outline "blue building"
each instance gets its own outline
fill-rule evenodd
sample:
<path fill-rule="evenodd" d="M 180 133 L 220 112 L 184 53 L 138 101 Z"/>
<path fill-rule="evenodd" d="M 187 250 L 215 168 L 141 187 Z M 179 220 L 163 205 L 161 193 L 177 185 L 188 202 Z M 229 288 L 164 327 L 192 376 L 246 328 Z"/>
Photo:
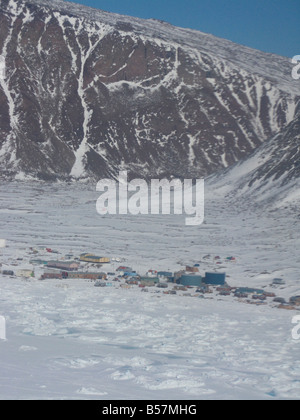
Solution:
<path fill-rule="evenodd" d="M 264 290 L 254 288 L 242 287 L 241 287 L 236 290 L 236 293 L 249 294 L 253 294 L 260 295 L 264 294 Z"/>
<path fill-rule="evenodd" d="M 126 277 L 138 277 L 138 274 L 134 271 L 127 271 L 125 272 L 124 272 L 123 276 Z"/>
<path fill-rule="evenodd" d="M 210 285 L 221 286 L 225 285 L 226 273 L 208 273 L 208 271 L 205 275 L 204 281 L 205 283 Z"/>
<path fill-rule="evenodd" d="M 171 282 L 174 281 L 174 277 L 173 273 L 169 272 L 161 271 L 157 273 L 158 278 L 159 277 L 163 277 L 168 280 L 167 281 Z"/>
<path fill-rule="evenodd" d="M 203 279 L 202 276 L 195 274 L 184 274 L 176 281 L 180 284 L 184 286 L 193 286 L 200 287 L 202 284 Z"/>

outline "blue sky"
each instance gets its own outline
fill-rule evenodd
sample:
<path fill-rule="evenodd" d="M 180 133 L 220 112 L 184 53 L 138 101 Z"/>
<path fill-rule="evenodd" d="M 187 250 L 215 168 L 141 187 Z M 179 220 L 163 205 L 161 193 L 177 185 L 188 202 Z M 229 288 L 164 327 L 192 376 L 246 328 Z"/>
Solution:
<path fill-rule="evenodd" d="M 144 18 L 154 18 L 164 20 L 178 26 L 196 29 L 251 47 L 289 57 L 300 54 L 300 0 L 169 0 L 72 0 L 75 2 L 112 12 Z"/>

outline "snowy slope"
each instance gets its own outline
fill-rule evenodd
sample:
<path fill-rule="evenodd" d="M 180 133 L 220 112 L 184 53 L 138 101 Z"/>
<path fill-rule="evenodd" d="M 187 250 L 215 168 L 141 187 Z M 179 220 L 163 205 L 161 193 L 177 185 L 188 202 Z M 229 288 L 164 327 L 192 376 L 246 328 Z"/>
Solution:
<path fill-rule="evenodd" d="M 296 118 L 279 134 L 270 140 L 266 142 L 249 157 L 236 164 L 232 168 L 210 177 L 206 182 L 213 190 L 226 195 L 234 201 L 238 200 L 247 206 L 251 204 L 278 207 L 283 207 L 289 205 L 295 206 L 296 211 L 300 201 L 300 108 L 299 103 Z"/>
<path fill-rule="evenodd" d="M 165 295 L 154 288 L 143 294 L 138 287 L 130 289 L 113 288 L 95 288 L 92 282 L 60 280 L 39 281 L 37 276 L 29 280 L 0 276 L 0 314 L 6 317 L 7 342 L 0 341 L 0 399 L 156 399 L 161 400 L 196 399 L 299 399 L 300 384 L 299 341 L 292 340 L 292 319 L 300 312 L 279 310 L 270 298 L 264 306 L 249 305 L 235 298 L 209 295 L 202 299 L 181 294 Z M 15 263 L 25 267 L 33 256 L 31 247 L 47 246 L 64 253 L 92 252 L 125 259 L 124 263 L 144 273 L 149 269 L 176 270 L 187 264 L 200 263 L 201 273 L 213 270 L 226 271 L 228 283 L 232 286 L 260 287 L 286 299 L 300 294 L 300 273 L 298 218 L 291 212 L 280 208 L 276 212 L 245 209 L 222 196 L 206 199 L 205 225 L 197 227 L 185 227 L 184 216 L 99 216 L 96 212 L 97 193 L 94 185 L 29 183 L 16 182 L 0 184 L 0 201 L 1 236 L 7 239 L 7 249 L 1 250 L 0 263 L 16 271 Z M 286 284 L 277 288 L 269 287 L 275 277 L 283 278 Z M 215 255 L 221 256 L 222 266 L 216 265 Z M 225 261 L 227 256 L 236 256 L 236 262 Z M 108 268 L 116 270 L 119 262 Z"/>

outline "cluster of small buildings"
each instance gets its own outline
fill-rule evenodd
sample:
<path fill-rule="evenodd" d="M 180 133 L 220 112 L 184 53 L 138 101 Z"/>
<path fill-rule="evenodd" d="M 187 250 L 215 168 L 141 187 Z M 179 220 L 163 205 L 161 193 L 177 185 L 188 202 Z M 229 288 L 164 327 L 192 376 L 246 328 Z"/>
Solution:
<path fill-rule="evenodd" d="M 110 263 L 110 259 L 106 257 L 102 257 L 91 254 L 81 254 L 78 258 L 70 259 L 74 256 L 70 254 L 59 260 L 51 260 L 40 258 L 36 258 L 29 261 L 31 266 L 43 266 L 43 273 L 40 277 L 41 280 L 50 279 L 65 279 L 69 278 L 76 279 L 101 280 L 106 279 L 107 275 L 105 272 L 96 271 L 104 264 Z M 4 276 L 29 278 L 34 277 L 37 272 L 32 269 L 21 269 L 21 268 L 16 271 L 13 269 L 2 270 L 1 273 Z M 92 272 L 81 265 L 86 266 L 90 264 L 98 268 Z M 47 248 L 43 251 L 53 254 L 57 254 L 60 252 Z M 37 250 L 31 248 L 31 254 L 38 254 Z M 18 265 L 18 261 L 15 263 L 11 263 L 12 266 Z M 23 260 L 23 258 L 18 258 L 18 260 Z"/>
<path fill-rule="evenodd" d="M 211 294 L 216 292 L 218 296 L 232 296 L 248 303 L 259 305 L 264 304 L 268 298 L 272 298 L 274 303 L 279 303 L 279 308 L 290 309 L 296 309 L 296 306 L 300 306 L 300 297 L 291 297 L 288 303 L 282 298 L 276 297 L 276 294 L 262 289 L 246 287 L 230 287 L 226 281 L 226 273 L 218 272 L 206 272 L 203 277 L 199 271 L 200 264 L 196 264 L 193 266 L 186 266 L 185 269 L 174 273 L 161 271 L 149 270 L 145 276 L 141 276 L 130 267 L 122 266 L 117 269 L 119 276 L 126 279 L 126 283 L 120 286 L 126 288 L 136 285 L 144 291 L 144 288 L 157 286 L 157 288 L 166 289 L 173 284 L 173 289 L 164 291 L 165 294 L 175 294 L 179 291 L 184 292 L 196 287 L 196 296 L 207 294 Z M 270 286 L 276 287 L 285 284 L 284 279 L 275 279 Z M 229 261 L 235 261 L 231 257 Z M 192 294 L 185 294 L 185 296 L 190 295 Z"/>
<path fill-rule="evenodd" d="M 186 269 L 179 271 L 174 274 L 174 282 L 180 284 L 184 286 L 192 286 L 201 287 L 206 285 L 219 286 L 225 286 L 226 282 L 226 273 L 210 272 L 205 272 L 205 276 L 201 276 L 199 272 L 199 265 L 197 264 L 194 266 L 186 266 Z"/>
<path fill-rule="evenodd" d="M 162 271 L 149 270 L 145 276 L 141 276 L 135 271 L 133 271 L 131 267 L 120 267 L 116 270 L 122 277 L 127 278 L 127 284 L 139 284 L 147 286 L 164 285 L 162 284 L 173 283 L 185 287 L 204 287 L 209 285 L 220 286 L 224 286 L 226 283 L 226 273 L 206 272 L 205 276 L 201 276 L 197 267 L 197 270 L 191 267 L 186 267 L 186 270 L 179 271 L 174 273 L 170 272 Z"/>
<path fill-rule="evenodd" d="M 104 280 L 107 278 L 107 274 L 104 272 L 79 271 L 82 263 L 87 263 L 95 265 L 95 264 L 102 268 L 102 264 L 106 264 L 110 263 L 110 259 L 106 257 L 102 257 L 91 254 L 84 253 L 80 255 L 78 261 L 46 261 L 36 261 L 43 264 L 48 268 L 43 272 L 45 273 L 41 276 L 41 280 L 50 279 L 77 279 L 100 280 Z"/>
<path fill-rule="evenodd" d="M 107 278 L 107 274 L 103 272 L 93 271 L 95 272 L 87 271 L 80 271 L 81 263 L 86 263 L 90 264 L 97 265 L 97 267 L 102 267 L 102 264 L 106 264 L 110 263 L 110 258 L 105 257 L 101 257 L 93 254 L 83 253 L 79 257 L 69 261 L 74 255 L 67 255 L 64 257 L 68 260 L 54 260 L 34 259 L 30 261 L 31 264 L 36 265 L 44 266 L 44 272 L 41 276 L 40 280 L 53 279 L 73 279 L 102 280 Z M 59 252 L 46 248 L 47 252 L 54 254 Z"/>
<path fill-rule="evenodd" d="M 177 292 L 187 292 L 191 289 L 195 288 L 196 294 L 201 297 L 206 294 L 214 294 L 218 296 L 232 296 L 248 303 L 264 304 L 267 298 L 273 298 L 273 302 L 279 304 L 278 308 L 289 309 L 294 309 L 300 306 L 300 296 L 293 296 L 287 303 L 284 298 L 277 297 L 275 293 L 267 292 L 262 289 L 243 287 L 232 287 L 226 282 L 226 272 L 217 272 L 215 266 L 211 271 L 207 271 L 203 276 L 200 272 L 200 264 L 188 265 L 183 269 L 176 272 L 164 271 L 158 271 L 151 269 L 144 275 L 140 274 L 131 267 L 125 265 L 121 265 L 113 272 L 105 272 L 98 269 L 105 264 L 111 264 L 111 259 L 107 257 L 98 256 L 90 253 L 84 253 L 75 258 L 72 254 L 66 255 L 60 260 L 33 259 L 29 262 L 33 265 L 37 265 L 43 269 L 40 278 L 42 280 L 53 279 L 83 279 L 95 282 L 95 287 L 104 287 L 113 286 L 113 282 L 120 282 L 119 287 L 124 288 L 130 288 L 136 286 L 147 292 L 147 287 L 156 287 L 162 290 L 166 294 L 177 294 Z M 34 277 L 34 273 L 32 269 L 20 269 L 15 272 L 12 270 L 3 270 L 1 275 L 8 276 L 15 276 L 27 278 Z M 270 286 L 277 288 L 286 284 L 282 278 L 275 278 Z M 222 259 L 218 256 L 215 257 L 208 255 L 202 259 L 209 259 L 217 263 Z M 235 257 L 228 257 L 225 261 L 232 262 L 236 261 Z M 47 253 L 56 254 L 59 252 L 46 248 Z M 186 295 L 197 296 L 188 293 L 183 294 Z M 33 250 L 34 255 L 38 253 Z M 114 258 L 112 261 L 118 261 Z"/>

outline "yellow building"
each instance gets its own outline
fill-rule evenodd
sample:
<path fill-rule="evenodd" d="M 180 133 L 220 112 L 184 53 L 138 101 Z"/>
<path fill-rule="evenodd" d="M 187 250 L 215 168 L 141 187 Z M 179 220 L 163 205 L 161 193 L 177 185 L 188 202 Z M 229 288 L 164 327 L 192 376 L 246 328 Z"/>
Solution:
<path fill-rule="evenodd" d="M 83 254 L 81 255 L 80 256 L 80 261 L 92 263 L 110 263 L 110 259 L 106 257 L 95 256 L 94 254 Z"/>
<path fill-rule="evenodd" d="M 18 277 L 22 277 L 29 278 L 34 276 L 34 274 L 32 270 L 28 269 L 21 269 L 23 270 L 18 270 L 16 274 Z"/>

